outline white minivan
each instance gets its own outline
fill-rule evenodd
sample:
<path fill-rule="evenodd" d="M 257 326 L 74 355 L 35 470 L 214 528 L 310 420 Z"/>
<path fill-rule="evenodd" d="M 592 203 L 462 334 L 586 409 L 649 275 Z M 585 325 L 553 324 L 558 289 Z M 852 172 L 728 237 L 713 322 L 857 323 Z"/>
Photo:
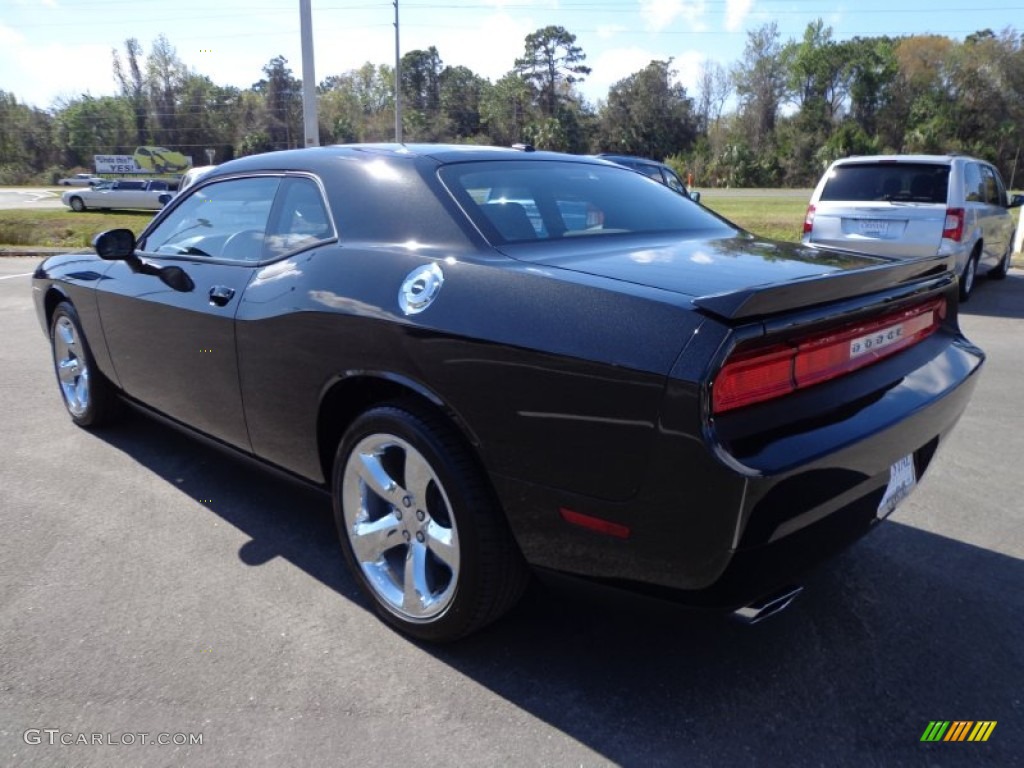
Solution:
<path fill-rule="evenodd" d="M 1009 267 L 1017 220 L 1009 210 L 1024 204 L 1024 196 L 1016 195 L 1009 201 L 1006 188 L 996 168 L 988 162 L 971 157 L 954 155 L 886 155 L 851 157 L 833 162 L 813 192 L 803 226 L 803 242 L 905 259 L 954 254 L 959 275 L 961 301 L 969 299 L 979 268 L 987 269 L 989 277 L 1004 278 Z"/>

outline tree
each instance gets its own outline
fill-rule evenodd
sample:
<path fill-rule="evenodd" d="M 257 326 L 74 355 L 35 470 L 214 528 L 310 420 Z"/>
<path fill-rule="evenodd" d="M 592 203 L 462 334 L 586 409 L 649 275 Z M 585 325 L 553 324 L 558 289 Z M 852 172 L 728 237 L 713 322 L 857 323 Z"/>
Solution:
<path fill-rule="evenodd" d="M 123 63 L 117 49 L 112 50 L 114 74 L 120 86 L 122 96 L 128 100 L 134 112 L 136 131 L 136 144 L 141 145 L 147 144 L 147 121 L 148 113 L 146 81 L 143 76 L 140 64 L 143 49 L 136 38 L 129 38 L 124 42 L 126 59 Z"/>
<path fill-rule="evenodd" d="M 146 85 L 151 111 L 149 125 L 151 140 L 159 144 L 172 147 L 176 145 L 177 109 L 181 94 L 181 88 L 185 78 L 189 73 L 187 67 L 178 57 L 175 49 L 164 36 L 160 35 L 154 41 L 146 61 Z"/>
<path fill-rule="evenodd" d="M 53 118 L 47 112 L 19 103 L 13 94 L 0 90 L 0 184 L 22 184 L 31 182 L 36 173 L 59 162 L 59 153 L 53 140 Z M 45 179 L 50 183 L 54 179 Z"/>
<path fill-rule="evenodd" d="M 274 149 L 286 149 L 302 145 L 298 138 L 302 136 L 301 120 L 302 112 L 302 82 L 293 77 L 291 69 L 287 67 L 287 59 L 278 55 L 263 67 L 265 78 L 252 85 L 252 90 L 263 97 L 266 107 L 266 124 L 264 130 Z"/>
<path fill-rule="evenodd" d="M 539 92 L 539 101 L 543 114 L 549 117 L 555 117 L 560 98 L 571 92 L 573 84 L 583 81 L 583 75 L 590 75 L 591 69 L 582 63 L 587 57 L 575 42 L 577 37 L 560 26 L 548 26 L 526 36 L 524 56 L 515 61 L 514 70 L 527 82 L 535 85 Z"/>
<path fill-rule="evenodd" d="M 889 107 L 892 97 L 892 85 L 896 77 L 898 69 L 894 53 L 894 43 L 889 37 L 871 38 L 856 37 L 844 44 L 850 72 L 849 114 L 868 136 L 881 133 L 880 119 Z"/>
<path fill-rule="evenodd" d="M 400 69 L 403 101 L 409 108 L 436 115 L 440 107 L 441 74 L 443 70 L 443 63 L 436 48 L 432 45 L 429 49 L 411 51 L 402 56 Z"/>
<path fill-rule="evenodd" d="M 86 95 L 67 104 L 62 110 L 57 120 L 58 141 L 63 150 L 65 166 L 79 166 L 92 167 L 93 155 L 117 153 L 134 151 L 136 128 L 133 111 L 129 102 L 122 97 L 109 96 L 96 98 Z"/>
<path fill-rule="evenodd" d="M 436 48 L 432 46 L 427 50 L 416 50 L 405 54 L 402 58 L 400 71 L 403 102 L 403 122 L 409 139 L 424 141 L 437 141 L 445 137 L 445 122 L 441 113 L 441 78 L 443 70 L 443 63 Z"/>
<path fill-rule="evenodd" d="M 742 60 L 733 69 L 733 79 L 740 101 L 740 115 L 750 147 L 759 151 L 771 142 L 782 98 L 786 92 L 787 74 L 783 64 L 779 30 L 776 22 L 771 22 L 749 32 Z"/>
<path fill-rule="evenodd" d="M 601 112 L 599 141 L 601 149 L 640 155 L 661 159 L 691 147 L 697 133 L 692 101 L 681 84 L 671 82 L 677 73 L 671 68 L 671 59 L 666 61 L 652 61 L 648 66 L 613 85 L 610 90 L 607 102 Z"/>
<path fill-rule="evenodd" d="M 456 139 L 472 137 L 478 134 L 481 128 L 481 100 L 485 90 L 491 86 L 486 80 L 464 66 L 445 67 L 440 76 L 440 101 L 441 111 L 447 122 L 446 128 L 449 136 Z"/>
<path fill-rule="evenodd" d="M 723 109 L 732 89 L 728 74 L 723 66 L 709 59 L 701 64 L 698 76 L 696 114 L 699 132 L 707 134 L 713 125 L 717 124 Z"/>
<path fill-rule="evenodd" d="M 335 141 L 347 142 L 358 141 L 385 141 L 393 138 L 394 88 L 393 69 L 385 65 L 375 65 L 367 61 L 361 68 L 328 77 L 319 85 L 322 121 L 329 127 L 326 135 L 333 135 Z"/>
<path fill-rule="evenodd" d="M 533 121 L 534 113 L 531 101 L 531 89 L 529 83 L 516 72 L 510 72 L 504 76 L 491 87 L 487 89 L 481 101 L 481 116 L 491 141 L 495 144 L 508 146 L 524 140 L 526 126 Z"/>

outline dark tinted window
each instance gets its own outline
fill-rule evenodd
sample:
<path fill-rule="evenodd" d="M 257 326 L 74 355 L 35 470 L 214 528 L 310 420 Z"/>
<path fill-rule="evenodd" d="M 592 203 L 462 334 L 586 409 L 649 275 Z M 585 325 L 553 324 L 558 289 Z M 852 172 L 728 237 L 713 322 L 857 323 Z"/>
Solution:
<path fill-rule="evenodd" d="M 284 180 L 278 193 L 278 203 L 274 219 L 267 232 L 266 246 L 272 255 L 278 256 L 304 249 L 334 237 L 333 227 L 319 188 L 310 178 L 289 178 Z"/>
<path fill-rule="evenodd" d="M 481 230 L 494 242 L 504 243 L 559 239 L 565 237 L 664 232 L 729 234 L 732 230 L 720 220 L 661 184 L 652 184 L 640 175 L 625 169 L 568 162 L 523 161 L 470 163 L 447 166 L 440 170 L 441 177 Z"/>
<path fill-rule="evenodd" d="M 945 204 L 947 199 L 949 169 L 948 165 L 932 164 L 882 163 L 861 163 L 837 166 L 832 171 L 819 198 L 823 201 L 879 201 L 935 203 Z"/>
<path fill-rule="evenodd" d="M 982 182 L 980 166 L 976 163 L 967 163 L 965 167 L 964 178 L 964 199 L 968 202 L 980 202 L 984 201 L 984 188 Z"/>
<path fill-rule="evenodd" d="M 992 168 L 988 166 L 981 166 L 982 184 L 984 196 L 983 201 L 991 205 L 996 205 L 1005 206 L 1000 182 L 998 184 L 996 175 Z"/>

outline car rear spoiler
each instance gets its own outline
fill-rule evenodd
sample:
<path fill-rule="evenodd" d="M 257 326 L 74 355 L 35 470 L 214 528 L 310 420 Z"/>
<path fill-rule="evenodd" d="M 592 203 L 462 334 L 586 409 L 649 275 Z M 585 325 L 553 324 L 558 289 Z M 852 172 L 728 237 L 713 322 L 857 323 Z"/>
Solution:
<path fill-rule="evenodd" d="M 757 286 L 720 294 L 702 296 L 694 299 L 694 304 L 704 311 L 730 321 L 743 320 L 820 305 L 920 282 L 936 283 L 951 279 L 954 274 L 954 263 L 952 257 L 928 257 L 930 258 L 891 262 L 838 274 L 832 273 L 761 286 Z"/>

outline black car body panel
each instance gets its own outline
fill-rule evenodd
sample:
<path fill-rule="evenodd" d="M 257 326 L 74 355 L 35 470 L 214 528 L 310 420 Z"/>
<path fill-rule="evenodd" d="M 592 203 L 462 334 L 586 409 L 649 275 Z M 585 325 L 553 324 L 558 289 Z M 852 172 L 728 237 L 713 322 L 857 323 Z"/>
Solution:
<path fill-rule="evenodd" d="M 527 561 L 542 567 L 625 584 L 677 590 L 687 601 L 734 605 L 757 596 L 873 527 L 893 462 L 912 454 L 919 478 L 967 404 L 984 356 L 958 332 L 955 279 L 947 259 L 907 262 L 765 242 L 708 216 L 706 227 L 689 232 L 621 233 L 525 243 L 491 243 L 469 197 L 451 192 L 438 169 L 453 164 L 523 162 L 524 154 L 509 150 L 380 145 L 272 153 L 222 164 L 169 204 L 139 238 L 138 264 L 79 254 L 49 258 L 35 273 L 34 290 L 42 326 L 62 298 L 75 303 L 101 373 L 125 396 L 223 443 L 319 485 L 328 485 L 333 453 L 347 422 L 374 403 L 408 396 L 432 405 L 458 428 L 488 478 Z M 919 344 L 865 368 L 781 398 L 716 415 L 710 408 L 712 381 L 738 344 L 791 340 L 812 330 L 837 328 L 942 297 L 950 308 L 938 330 Z M 190 198 L 223 181 L 261 175 L 289 178 L 298 175 L 315 180 L 325 193 L 334 228 L 313 245 L 282 255 L 257 250 L 246 260 L 157 252 L 146 240 Z M 443 286 L 427 310 L 406 315 L 397 298 L 408 275 L 431 265 L 443 272 Z M 598 161 L 537 152 L 526 160 L 576 165 L 583 173 L 636 175 Z M 628 536 L 608 536 L 565 522 L 565 508 L 621 525 Z M 167 266 L 184 270 L 193 286 L 183 291 L 152 275 Z M 659 187 L 682 206 L 693 203 Z"/>

